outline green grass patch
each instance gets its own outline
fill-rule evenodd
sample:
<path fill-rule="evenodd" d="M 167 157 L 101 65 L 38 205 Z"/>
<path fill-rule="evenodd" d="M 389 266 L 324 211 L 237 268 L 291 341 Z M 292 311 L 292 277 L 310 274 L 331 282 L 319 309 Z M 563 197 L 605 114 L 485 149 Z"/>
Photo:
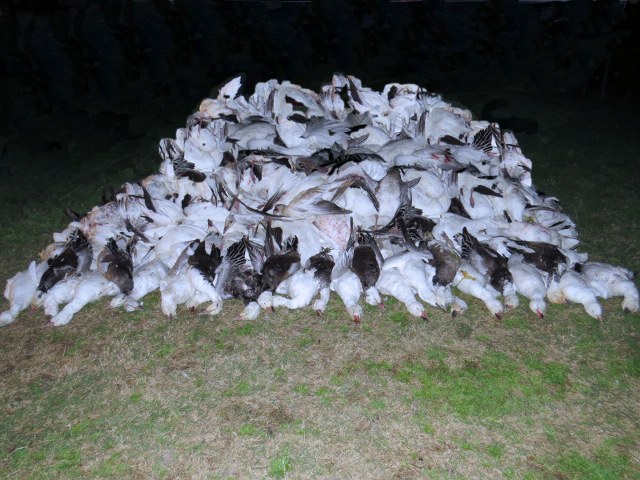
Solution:
<path fill-rule="evenodd" d="M 239 396 L 245 396 L 249 395 L 257 390 L 257 386 L 252 385 L 248 380 L 242 379 L 223 391 L 223 395 L 228 397 Z"/>
<path fill-rule="evenodd" d="M 294 462 L 288 446 L 281 451 L 274 457 L 269 461 L 269 475 L 277 479 L 283 478 L 287 474 L 292 471 Z"/>
<path fill-rule="evenodd" d="M 175 350 L 175 345 L 169 344 L 163 344 L 155 353 L 155 355 L 159 358 L 163 359 L 171 355 Z"/>
<path fill-rule="evenodd" d="M 490 443 L 486 448 L 486 452 L 492 457 L 498 459 L 502 458 L 505 452 L 505 450 L 504 445 L 503 445 L 499 443 Z"/>
<path fill-rule="evenodd" d="M 241 437 L 258 437 L 263 438 L 267 435 L 266 431 L 252 424 L 243 424 L 238 430 L 238 435 Z"/>
<path fill-rule="evenodd" d="M 100 462 L 97 466 L 92 469 L 92 475 L 96 477 L 108 477 L 121 478 L 130 475 L 130 468 L 126 461 L 122 460 L 122 455 L 118 453 L 113 453 L 106 459 Z"/>
<path fill-rule="evenodd" d="M 80 451 L 74 448 L 63 446 L 61 446 L 55 454 L 55 460 L 57 463 L 57 469 L 61 471 L 65 471 L 65 475 L 74 476 L 79 476 L 80 472 L 78 469 L 82 460 Z"/>
<path fill-rule="evenodd" d="M 432 434 L 436 431 L 432 423 L 426 414 L 422 413 L 415 414 L 415 419 L 422 432 L 428 434 Z"/>
<path fill-rule="evenodd" d="M 313 344 L 314 343 L 314 339 L 312 337 L 308 336 L 304 336 L 300 338 L 299 338 L 296 343 L 299 348 L 305 348 Z"/>
<path fill-rule="evenodd" d="M 282 368 L 278 367 L 273 371 L 273 375 L 276 380 L 280 382 L 286 382 L 288 378 L 288 376 L 286 370 Z"/>
<path fill-rule="evenodd" d="M 537 362 L 528 368 L 502 352 L 489 351 L 477 362 L 467 360 L 461 368 L 450 368 L 444 363 L 441 352 L 427 364 L 415 363 L 405 363 L 394 376 L 403 383 L 416 383 L 420 385 L 413 389 L 413 396 L 427 405 L 448 413 L 454 413 L 465 418 L 499 418 L 506 415 L 531 409 L 539 409 L 555 395 L 559 395 L 556 387 L 566 382 L 566 366 Z"/>
<path fill-rule="evenodd" d="M 318 388 L 314 391 L 315 396 L 319 398 L 321 404 L 327 406 L 332 404 L 334 400 L 334 392 L 328 387 L 323 386 Z"/>
<path fill-rule="evenodd" d="M 609 449 L 605 449 L 598 452 L 591 458 L 573 450 L 561 454 L 553 458 L 547 458 L 540 470 L 528 472 L 528 478 L 535 478 L 554 479 L 561 478 L 587 480 L 602 480 L 632 478 L 640 478 L 640 470 L 637 464 L 632 464 L 629 457 L 625 455 L 618 454 Z"/>
<path fill-rule="evenodd" d="M 299 384 L 294 386 L 292 390 L 296 393 L 302 395 L 308 395 L 310 392 L 310 388 L 308 385 L 304 384 Z"/>
<path fill-rule="evenodd" d="M 402 327 L 406 327 L 409 324 L 410 318 L 409 314 L 407 312 L 399 311 L 393 311 L 388 314 L 387 318 L 392 322 L 397 324 Z"/>
<path fill-rule="evenodd" d="M 386 410 L 387 408 L 387 403 L 384 399 L 380 398 L 372 398 L 369 403 L 369 407 L 374 410 Z"/>
<path fill-rule="evenodd" d="M 247 323 L 247 324 L 240 326 L 235 329 L 235 333 L 238 335 L 243 336 L 247 336 L 252 334 L 256 331 L 256 327 L 255 324 L 251 323 Z"/>

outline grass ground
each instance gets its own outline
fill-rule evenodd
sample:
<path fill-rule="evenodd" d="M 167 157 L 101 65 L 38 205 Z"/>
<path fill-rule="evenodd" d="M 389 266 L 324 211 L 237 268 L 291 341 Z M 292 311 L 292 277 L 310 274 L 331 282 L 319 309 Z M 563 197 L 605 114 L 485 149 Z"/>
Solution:
<path fill-rule="evenodd" d="M 601 325 L 576 306 L 551 306 L 542 322 L 523 305 L 499 322 L 471 298 L 469 312 L 455 319 L 433 310 L 430 321 L 414 319 L 390 299 L 386 313 L 367 307 L 362 327 L 355 327 L 334 298 L 324 314 L 281 311 L 250 323 L 236 320 L 241 304 L 228 301 L 223 315 L 209 319 L 183 310 L 172 322 L 161 314 L 158 294 L 146 298 L 144 311 L 131 314 L 109 309 L 104 301 L 86 308 L 66 327 L 44 330 L 42 312 L 24 312 L 17 322 L 0 330 L 0 478 L 381 478 L 599 479 L 640 478 L 640 316 L 622 313 L 618 298 L 604 302 L 605 320 Z M 511 98 L 510 114 L 536 118 L 541 128 L 535 136 L 517 136 L 534 165 L 534 181 L 539 188 L 557 196 L 578 225 L 583 247 L 595 259 L 640 269 L 639 202 L 640 158 L 639 126 L 630 109 L 586 102 L 574 103 L 508 90 L 460 94 L 456 99 L 478 111 L 484 101 L 496 95 Z M 98 202 L 103 186 L 145 176 L 157 168 L 156 143 L 183 123 L 188 110 L 177 116 L 161 110 L 134 117 L 130 132 L 146 134 L 138 139 L 107 137 L 101 129 L 61 127 L 49 122 L 42 142 L 7 140 L 0 171 L 0 282 L 24 268 L 67 222 L 60 211 L 66 206 L 85 211 Z M 48 141 L 63 138 L 62 146 Z"/>

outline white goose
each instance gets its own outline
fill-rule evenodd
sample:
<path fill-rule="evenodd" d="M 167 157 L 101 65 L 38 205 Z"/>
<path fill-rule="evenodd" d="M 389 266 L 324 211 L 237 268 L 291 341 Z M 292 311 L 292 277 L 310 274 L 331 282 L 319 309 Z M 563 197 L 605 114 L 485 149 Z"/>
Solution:
<path fill-rule="evenodd" d="M 25 310 L 31 303 L 35 296 L 40 279 L 48 267 L 47 262 L 42 262 L 38 264 L 31 262 L 28 269 L 18 273 L 8 280 L 4 292 L 4 296 L 9 302 L 10 308 L 0 314 L 0 326 L 6 325 L 13 322 L 21 311 Z"/>
<path fill-rule="evenodd" d="M 152 260 L 144 263 L 134 269 L 133 276 L 134 287 L 129 295 L 120 294 L 114 297 L 110 303 L 112 309 L 123 305 L 126 311 L 133 311 L 141 308 L 142 303 L 139 301 L 146 295 L 160 288 L 161 281 L 166 277 L 168 270 L 166 266 L 158 260 Z"/>
<path fill-rule="evenodd" d="M 384 295 L 388 295 L 392 296 L 404 304 L 408 312 L 413 316 L 428 319 L 428 316 L 424 308 L 423 304 L 416 299 L 414 290 L 407 283 L 401 272 L 395 268 L 388 268 L 381 271 L 380 277 L 376 285 L 379 291 Z"/>
<path fill-rule="evenodd" d="M 51 319 L 48 324 L 51 326 L 59 326 L 67 324 L 77 312 L 81 310 L 84 306 L 105 296 L 114 296 L 121 292 L 116 284 L 108 280 L 98 271 L 92 271 L 83 274 L 73 291 L 73 298 L 55 315 Z"/>
<path fill-rule="evenodd" d="M 639 295 L 638 290 L 633 280 L 633 273 L 625 268 L 604 263 L 598 262 L 588 262 L 582 266 L 582 275 L 597 294 L 603 298 L 608 298 L 618 296 L 623 296 L 622 307 L 625 312 L 639 312 Z"/>
<path fill-rule="evenodd" d="M 508 267 L 513 277 L 517 292 L 521 294 L 530 300 L 529 307 L 533 313 L 537 315 L 540 319 L 544 319 L 544 314 L 546 310 L 546 304 L 545 299 L 547 290 L 545 280 L 543 275 L 539 270 L 523 261 L 522 255 L 514 253 L 508 258 Z"/>
<path fill-rule="evenodd" d="M 334 264 L 333 259 L 327 250 L 322 249 L 321 252 L 309 258 L 304 268 L 299 270 L 279 284 L 275 292 L 277 293 L 289 295 L 290 299 L 275 294 L 272 299 L 272 303 L 274 307 L 284 306 L 290 309 L 296 309 L 304 307 L 310 304 L 315 297 L 324 289 L 325 292 L 318 301 L 314 303 L 314 310 L 319 311 L 324 310 L 328 297 L 328 293 L 331 274 Z"/>
<path fill-rule="evenodd" d="M 60 305 L 66 304 L 72 300 L 77 286 L 81 282 L 81 277 L 74 276 L 66 278 L 62 281 L 57 283 L 49 290 L 43 294 L 39 292 L 34 299 L 33 304 L 36 308 L 43 307 L 45 315 L 48 317 L 52 317 L 58 314 Z"/>
<path fill-rule="evenodd" d="M 558 283 L 559 297 L 547 298 L 555 303 L 569 302 L 582 304 L 587 314 L 596 319 L 602 322 L 602 307 L 598 302 L 594 291 L 589 285 L 583 276 L 573 270 L 567 270 L 560 278 Z"/>
<path fill-rule="evenodd" d="M 330 290 L 336 292 L 343 302 L 349 314 L 353 319 L 356 324 L 360 324 L 362 315 L 362 308 L 358 303 L 363 290 L 360 280 L 354 272 L 347 268 L 340 276 L 333 278 L 330 284 Z"/>
<path fill-rule="evenodd" d="M 463 262 L 460 267 L 456 275 L 452 285 L 456 287 L 462 292 L 477 298 L 483 302 L 492 315 L 501 320 L 503 315 L 503 306 L 498 298 L 499 294 L 496 290 L 487 285 L 487 279 L 470 264 L 467 262 Z"/>

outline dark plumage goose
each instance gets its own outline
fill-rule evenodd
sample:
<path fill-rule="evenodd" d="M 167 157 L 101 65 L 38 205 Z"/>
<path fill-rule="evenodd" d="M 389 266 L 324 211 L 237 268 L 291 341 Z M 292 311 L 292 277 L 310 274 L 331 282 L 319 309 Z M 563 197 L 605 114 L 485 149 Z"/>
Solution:
<path fill-rule="evenodd" d="M 216 290 L 222 295 L 231 281 L 236 277 L 245 261 L 245 244 L 244 239 L 242 239 L 229 246 L 225 255 L 216 269 L 215 276 L 215 282 Z"/>
<path fill-rule="evenodd" d="M 420 241 L 431 234 L 436 222 L 429 218 L 422 215 L 422 211 L 414 207 L 409 203 L 405 203 L 399 207 L 397 212 L 388 224 L 374 231 L 370 232 L 377 236 L 388 235 L 392 237 L 402 238 L 413 243 Z"/>
<path fill-rule="evenodd" d="M 375 242 L 373 238 L 370 234 L 360 231 L 357 235 L 357 244 L 354 249 L 351 264 L 351 268 L 358 276 L 365 290 L 375 285 L 380 275 L 380 266 L 376 251 L 373 245 Z"/>
<path fill-rule="evenodd" d="M 222 260 L 218 245 L 212 244 L 209 253 L 206 249 L 206 238 L 202 241 L 193 241 L 185 249 L 164 282 L 160 284 L 161 296 L 161 301 L 163 313 L 171 318 L 175 317 L 177 305 L 185 303 L 192 308 L 206 301 L 211 302 L 206 308 L 204 313 L 214 315 L 222 311 L 222 298 L 219 292 L 214 288 L 214 281 L 216 272 Z M 187 263 L 187 268 L 183 270 L 182 267 Z"/>
<path fill-rule="evenodd" d="M 104 249 L 100 253 L 98 257 L 98 268 L 106 279 L 116 284 L 122 293 L 126 295 L 130 294 L 134 286 L 133 275 L 133 266 L 130 251 L 132 243 L 127 243 L 126 248 L 121 248 L 116 239 L 112 238 L 108 242 Z"/>
<path fill-rule="evenodd" d="M 274 292 L 280 282 L 282 282 L 288 276 L 296 272 L 300 267 L 300 263 L 301 259 L 297 249 L 298 245 L 298 239 L 296 235 L 286 240 L 282 253 L 276 253 L 266 258 L 261 272 L 264 289 Z"/>
<path fill-rule="evenodd" d="M 507 244 L 507 248 L 512 252 L 521 254 L 525 262 L 534 266 L 549 275 L 551 280 L 557 281 L 567 267 L 567 258 L 557 246 L 551 243 L 516 240 L 512 240 L 518 246 Z"/>
<path fill-rule="evenodd" d="M 225 292 L 235 298 L 240 300 L 246 305 L 257 300 L 258 297 L 262 290 L 262 276 L 250 268 L 240 268 L 236 275 L 235 275 L 225 284 Z"/>
<path fill-rule="evenodd" d="M 505 305 L 509 308 L 519 305 L 512 276 L 508 268 L 508 259 L 489 246 L 481 242 L 475 237 L 464 226 L 462 234 L 462 259 L 466 260 L 470 263 L 482 273 L 487 275 L 491 286 L 505 297 Z"/>
<path fill-rule="evenodd" d="M 47 269 L 41 277 L 37 290 L 42 293 L 45 293 L 57 283 L 70 275 L 81 274 L 89 270 L 92 258 L 92 248 L 91 244 L 85 235 L 79 230 L 75 230 L 62 252 L 49 260 Z"/>
<path fill-rule="evenodd" d="M 446 287 L 452 283 L 460 266 L 462 259 L 455 249 L 436 239 L 432 239 L 427 242 L 427 248 L 433 256 L 433 260 L 429 263 L 434 267 L 436 272 L 433 278 L 433 285 L 440 286 Z"/>
<path fill-rule="evenodd" d="M 365 301 L 370 304 L 384 308 L 380 295 L 376 287 L 384 260 L 373 236 L 369 233 L 359 229 L 355 236 L 356 244 L 353 250 L 350 267 L 353 272 L 358 276 L 365 294 Z M 351 225 L 352 230 L 354 225 Z"/>
<path fill-rule="evenodd" d="M 314 276 L 318 281 L 321 287 L 327 287 L 330 283 L 331 279 L 331 275 L 335 262 L 328 249 L 323 249 L 317 254 L 310 257 L 304 267 L 306 271 L 313 270 L 314 272 Z"/>
<path fill-rule="evenodd" d="M 222 259 L 219 248 L 214 244 L 212 244 L 210 252 L 208 254 L 205 246 L 206 242 L 203 241 L 199 242 L 192 255 L 187 260 L 188 264 L 200 272 L 202 276 L 212 284 L 213 284 L 217 268 L 220 266 Z"/>
<path fill-rule="evenodd" d="M 390 257 L 395 259 L 393 263 L 402 273 L 408 286 L 415 290 L 419 297 L 425 302 L 451 312 L 454 317 L 466 310 L 466 304 L 460 299 L 453 296 L 450 286 L 455 277 L 461 262 L 460 256 L 453 247 L 449 247 L 444 243 L 433 238 L 430 232 L 426 234 L 419 229 L 414 228 L 410 231 L 402 217 L 398 222 L 407 251 Z M 417 312 L 416 306 L 411 300 L 407 306 Z M 410 300 L 410 296 L 405 293 L 405 298 Z M 389 264 L 387 258 L 385 265 Z"/>

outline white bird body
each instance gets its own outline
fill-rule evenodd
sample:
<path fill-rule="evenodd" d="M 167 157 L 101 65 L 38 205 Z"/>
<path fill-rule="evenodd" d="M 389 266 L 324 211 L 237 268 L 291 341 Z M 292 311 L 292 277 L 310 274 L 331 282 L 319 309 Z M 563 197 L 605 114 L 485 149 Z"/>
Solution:
<path fill-rule="evenodd" d="M 583 265 L 582 270 L 582 274 L 592 288 L 604 299 L 617 296 L 623 296 L 622 308 L 626 311 L 633 312 L 639 312 L 639 295 L 638 290 L 633 280 L 633 276 L 632 272 L 625 268 L 604 263 L 598 262 L 588 262 Z"/>
<path fill-rule="evenodd" d="M 388 268 L 381 271 L 380 276 L 376 285 L 377 289 L 384 295 L 388 295 L 392 296 L 404 304 L 410 314 L 417 317 L 428 318 L 423 305 L 416 299 L 414 290 L 407 283 L 401 272 L 395 268 Z"/>
<path fill-rule="evenodd" d="M 273 293 L 269 290 L 264 290 L 258 297 L 257 302 L 261 309 L 267 309 L 272 310 L 273 308 Z"/>
<path fill-rule="evenodd" d="M 492 219 L 495 217 L 496 211 L 491 200 L 484 195 L 468 190 L 461 189 L 461 193 L 459 197 L 465 209 L 472 219 Z"/>
<path fill-rule="evenodd" d="M 312 305 L 312 309 L 317 312 L 323 312 L 326 308 L 327 305 L 330 298 L 330 286 L 320 288 L 318 298 L 314 301 Z"/>
<path fill-rule="evenodd" d="M 444 291 L 437 293 L 433 281 L 433 277 L 435 274 L 435 269 L 426 262 L 432 256 L 427 252 L 423 255 L 416 252 L 408 251 L 404 251 L 389 256 L 382 265 L 382 271 L 391 270 L 397 270 L 402 274 L 403 282 L 408 286 L 419 296 L 421 300 L 433 306 L 444 308 L 450 303 L 441 297 Z"/>
<path fill-rule="evenodd" d="M 443 136 L 448 135 L 455 138 L 461 138 L 471 130 L 468 124 L 468 119 L 459 114 L 455 111 L 451 111 L 450 107 L 446 108 L 436 108 L 431 109 L 426 117 L 424 135 L 430 144 L 436 144 Z"/>
<path fill-rule="evenodd" d="M 343 194 L 334 201 L 335 204 L 343 208 L 351 211 L 350 217 L 353 218 L 354 225 L 368 229 L 373 227 L 375 223 L 375 219 L 377 212 L 372 202 L 364 190 L 357 188 L 348 188 Z M 342 218 L 340 220 L 348 227 L 349 221 Z M 336 217 L 345 217 L 344 215 L 336 215 Z M 344 243 L 341 239 L 340 244 Z"/>
<path fill-rule="evenodd" d="M 298 250 L 301 259 L 301 263 L 305 264 L 308 259 L 322 249 L 327 248 L 338 250 L 343 244 L 346 245 L 346 239 L 341 239 L 345 236 L 344 231 L 346 228 L 348 237 L 348 223 L 344 226 L 344 215 L 329 215 L 318 217 L 315 222 L 309 223 L 300 220 L 290 221 L 273 221 L 273 227 L 281 227 L 283 231 L 283 237 L 288 237 L 297 236 L 298 240 Z"/>
<path fill-rule="evenodd" d="M 171 193 L 173 193 L 170 188 L 170 183 L 166 176 L 158 173 L 159 174 L 153 174 L 141 180 L 141 184 L 146 188 L 152 198 L 164 198 Z"/>
<path fill-rule="evenodd" d="M 509 272 L 511 272 L 517 292 L 521 294 L 530 300 L 529 306 L 532 312 L 536 314 L 542 320 L 546 309 L 546 304 L 545 300 L 547 289 L 545 279 L 542 273 L 533 266 L 524 262 L 522 255 L 513 253 L 509 258 L 508 263 Z"/>
<path fill-rule="evenodd" d="M 574 303 L 579 303 L 583 305 L 587 314 L 596 319 L 602 322 L 602 310 L 601 306 L 598 302 L 594 290 L 588 284 L 584 277 L 578 273 L 572 270 L 567 270 L 560 278 L 558 285 L 563 300 Z"/>
<path fill-rule="evenodd" d="M 76 228 L 70 225 L 66 228 L 60 232 L 54 232 L 52 236 L 53 236 L 54 244 L 52 244 L 54 249 L 57 247 L 63 247 L 68 241 L 71 235 L 72 235 Z M 54 256 L 56 254 L 50 254 L 45 258 L 41 252 L 40 256 L 43 261 Z M 60 244 L 59 246 L 55 244 Z"/>
<path fill-rule="evenodd" d="M 503 235 L 508 237 L 531 242 L 543 242 L 561 246 L 561 236 L 555 231 L 538 224 L 533 224 L 531 223 L 514 221 L 510 223 L 503 223 Z"/>
<path fill-rule="evenodd" d="M 81 310 L 84 306 L 105 296 L 112 296 L 121 292 L 116 284 L 108 280 L 98 271 L 92 271 L 82 275 L 79 282 L 75 287 L 73 291 L 73 298 L 54 316 L 50 319 L 50 324 L 54 326 L 59 326 L 67 324 L 77 312 Z"/>
<path fill-rule="evenodd" d="M 412 192 L 412 205 L 422 211 L 422 215 L 431 218 L 436 218 L 447 212 L 451 204 L 451 198 L 447 196 L 436 197 L 432 197 L 425 194 L 419 190 Z"/>
<path fill-rule="evenodd" d="M 301 269 L 288 277 L 279 284 L 276 290 L 280 295 L 273 295 L 272 302 L 274 307 L 283 306 L 290 309 L 298 309 L 308 306 L 316 296 L 320 289 L 320 283 L 315 277 L 315 270 Z M 287 294 L 290 298 L 282 297 Z"/>
<path fill-rule="evenodd" d="M 446 239 L 452 239 L 462 232 L 465 227 L 474 236 L 483 242 L 494 236 L 499 235 L 502 230 L 500 224 L 493 221 L 489 222 L 488 219 L 471 219 L 450 213 L 443 213 L 438 219 L 436 224 L 433 229 L 432 234 L 437 239 L 446 242 Z"/>
<path fill-rule="evenodd" d="M 315 117 L 323 117 L 324 113 L 319 104 L 320 96 L 315 92 L 309 89 L 303 88 L 298 85 L 292 84 L 288 81 L 283 81 L 277 90 L 274 100 L 274 109 L 273 113 L 280 118 L 285 118 L 295 113 L 301 113 L 301 111 L 294 111 L 293 105 L 287 99 L 292 99 L 296 102 L 304 105 L 305 109 L 304 114 L 307 118 Z"/>
<path fill-rule="evenodd" d="M 452 302 L 445 298 L 439 298 L 446 294 L 445 290 L 439 291 L 440 295 L 436 294 L 436 289 L 433 283 L 433 277 L 435 273 L 435 269 L 428 264 L 421 258 L 414 253 L 401 271 L 405 280 L 416 292 L 420 299 L 427 304 L 444 309 Z"/>
<path fill-rule="evenodd" d="M 36 307 L 43 307 L 46 316 L 51 317 L 55 316 L 59 311 L 59 306 L 70 302 L 73 298 L 76 287 L 81 282 L 81 277 L 75 276 L 71 276 L 57 283 L 44 294 L 36 295 L 33 302 Z"/>
<path fill-rule="evenodd" d="M 449 149 L 454 159 L 459 163 L 463 165 L 473 165 L 480 170 L 483 175 L 490 176 L 495 176 L 498 172 L 498 167 L 497 160 L 495 160 L 487 153 L 470 145 L 462 145 L 460 146 L 451 146 Z"/>
<path fill-rule="evenodd" d="M 526 205 L 528 201 L 518 184 L 511 183 L 504 189 L 503 198 L 504 207 L 513 221 L 522 222 Z"/>
<path fill-rule="evenodd" d="M 242 312 L 240 313 L 239 318 L 242 320 L 255 320 L 259 315 L 261 311 L 260 305 L 255 301 L 253 301 L 246 305 Z"/>
<path fill-rule="evenodd" d="M 531 186 L 532 182 L 531 178 L 532 164 L 531 160 L 524 156 L 514 134 L 508 130 L 503 131 L 503 142 L 504 148 L 502 154 L 501 168 L 512 179 L 517 180 L 525 186 Z"/>
<path fill-rule="evenodd" d="M 275 137 L 276 130 L 273 124 L 266 122 L 252 122 L 247 124 L 239 124 L 237 129 L 232 129 L 229 133 L 229 137 L 237 140 L 237 144 L 240 149 L 249 149 L 249 142 L 253 140 L 265 140 L 272 141 Z"/>
<path fill-rule="evenodd" d="M 299 172 L 293 172 L 288 168 L 277 164 L 267 163 L 263 168 L 262 175 L 262 179 L 252 184 L 250 190 L 243 191 L 243 193 L 249 192 L 265 202 L 271 197 L 279 191 L 284 192 L 289 192 L 296 187 L 305 176 Z"/>
<path fill-rule="evenodd" d="M 213 284 L 203 277 L 203 276 L 196 268 L 189 266 L 182 274 L 169 276 L 160 282 L 162 312 L 171 318 L 176 315 L 178 305 L 188 302 L 193 297 L 200 295 L 196 303 L 193 303 L 189 306 L 195 306 L 206 301 L 211 302 L 206 311 L 208 314 L 215 315 L 221 311 L 223 302 L 222 298 Z"/>
<path fill-rule="evenodd" d="M 410 170 L 402 177 L 406 181 L 412 180 L 415 178 L 421 178 L 415 189 L 432 198 L 437 199 L 446 195 L 445 187 L 441 178 L 434 172 L 427 170 Z"/>
<path fill-rule="evenodd" d="M 380 202 L 380 207 L 378 213 L 378 225 L 385 225 L 393 218 L 402 202 L 403 194 L 406 188 L 402 180 L 398 171 L 394 170 L 390 170 L 384 178 L 379 183 L 376 189 L 375 194 Z"/>
<path fill-rule="evenodd" d="M 121 294 L 114 297 L 109 305 L 114 308 L 119 306 L 124 305 L 126 311 L 133 311 L 139 308 L 140 304 L 139 300 L 148 294 L 160 288 L 161 281 L 165 278 L 168 272 L 167 267 L 161 262 L 157 260 L 151 260 L 134 269 L 133 276 L 134 287 L 128 296 Z"/>
<path fill-rule="evenodd" d="M 385 163 L 390 166 L 395 166 L 395 161 L 398 156 L 407 156 L 411 155 L 422 147 L 424 147 L 414 139 L 408 138 L 409 139 L 391 140 L 386 142 L 376 153 L 385 160 Z"/>
<path fill-rule="evenodd" d="M 46 270 L 48 266 L 46 262 L 41 262 L 39 265 L 32 261 L 30 265 L 26 270 L 19 272 L 8 280 L 4 292 L 4 296 L 9 302 L 10 308 L 0 314 L 0 326 L 6 325 L 14 321 L 19 313 L 27 308 L 35 297 L 40 278 Z"/>
<path fill-rule="evenodd" d="M 209 222 L 213 223 L 214 226 L 219 232 L 224 230 L 225 223 L 230 214 L 229 210 L 220 205 L 215 205 L 210 202 L 196 202 L 190 204 L 184 209 L 185 217 L 183 224 L 192 225 L 196 226 L 205 231 L 209 228 Z"/>
<path fill-rule="evenodd" d="M 331 281 L 330 288 L 332 291 L 336 292 L 343 302 L 348 312 L 356 323 L 359 323 L 362 315 L 362 308 L 358 303 L 363 290 L 362 283 L 356 274 L 348 268 L 344 273 Z"/>
<path fill-rule="evenodd" d="M 211 135 L 208 130 L 203 129 L 199 138 L 190 138 L 185 142 L 184 149 L 184 160 L 194 165 L 194 169 L 204 173 L 210 172 L 215 168 L 219 166 L 222 159 L 222 152 L 213 150 L 210 146 L 211 139 L 207 138 Z"/>
<path fill-rule="evenodd" d="M 368 136 L 364 144 L 365 145 L 375 151 L 380 149 L 390 141 L 390 139 L 387 133 L 384 129 L 374 125 L 368 125 L 364 128 L 351 134 L 352 138 L 360 137 L 367 134 Z M 371 177 L 379 181 L 386 172 L 386 168 L 383 174 L 380 178 Z"/>
<path fill-rule="evenodd" d="M 197 226 L 196 225 L 178 225 L 170 229 L 163 229 L 159 232 L 161 236 L 155 245 L 156 257 L 169 267 L 172 267 L 186 245 L 192 241 L 198 239 L 202 239 L 207 235 L 207 231 Z"/>
<path fill-rule="evenodd" d="M 306 236 L 310 234 L 312 235 L 317 231 L 319 235 L 314 242 L 320 242 L 319 248 L 312 249 L 309 253 L 315 254 L 321 248 L 326 247 L 336 251 L 342 250 L 346 247 L 349 237 L 349 216 L 343 214 L 339 215 L 325 215 L 316 217 L 311 224 L 315 229 L 309 227 L 305 227 L 299 224 L 299 227 L 306 231 Z M 303 258 L 308 258 L 306 252 Z M 311 249 L 305 249 L 308 251 Z"/>
<path fill-rule="evenodd" d="M 498 299 L 499 293 L 489 286 L 486 285 L 486 280 L 477 269 L 467 262 L 463 262 L 455 276 L 452 285 L 456 287 L 461 291 L 482 301 L 490 312 L 499 319 L 502 319 L 503 309 L 503 305 Z"/>

